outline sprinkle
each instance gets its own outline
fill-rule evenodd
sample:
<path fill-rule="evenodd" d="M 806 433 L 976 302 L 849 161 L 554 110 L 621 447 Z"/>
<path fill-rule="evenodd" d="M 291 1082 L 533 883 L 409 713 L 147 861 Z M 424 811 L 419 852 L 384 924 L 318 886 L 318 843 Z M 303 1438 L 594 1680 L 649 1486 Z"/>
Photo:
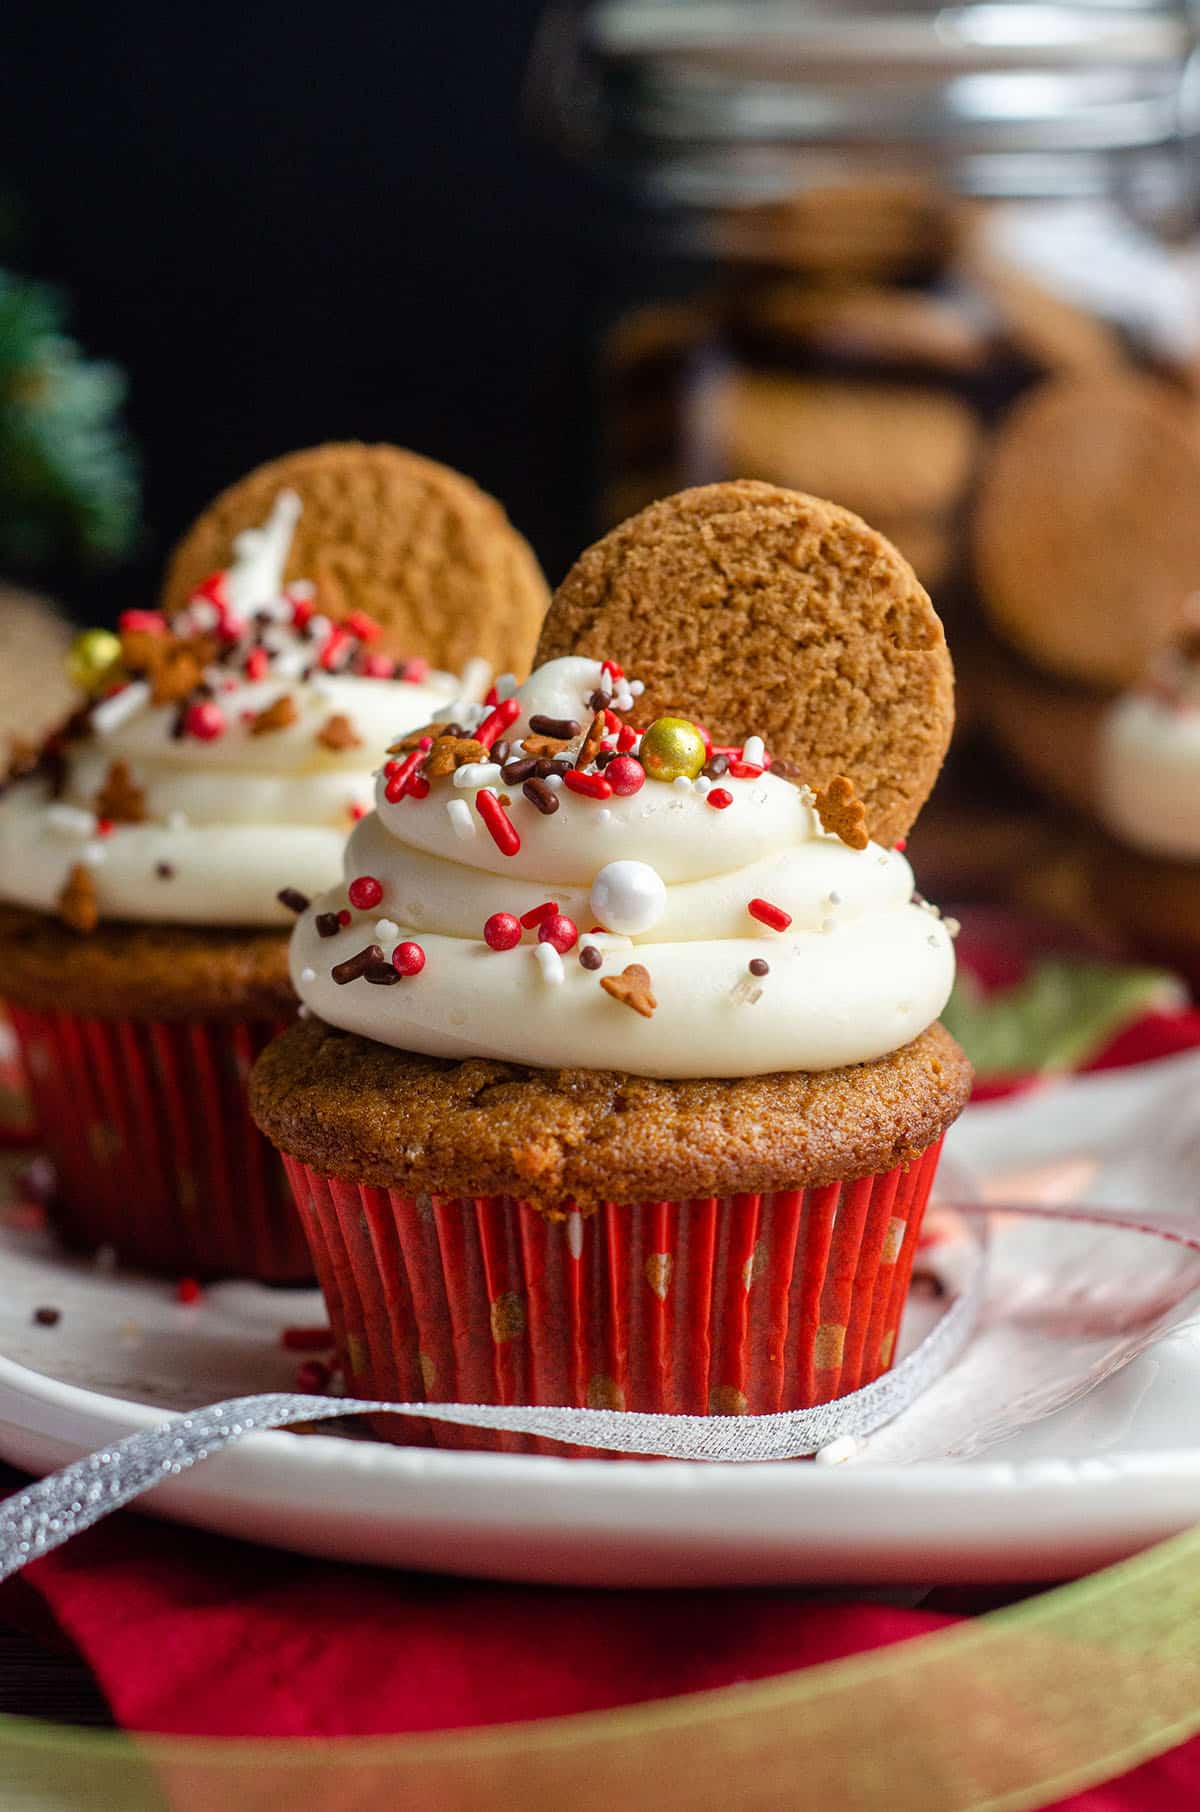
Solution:
<path fill-rule="evenodd" d="M 568 790 L 581 795 L 597 799 L 607 799 L 613 795 L 613 788 L 608 779 L 599 774 L 587 774 L 573 769 L 562 777 Z"/>
<path fill-rule="evenodd" d="M 473 732 L 473 737 L 488 749 L 498 740 L 502 733 L 510 727 L 520 715 L 520 702 L 515 698 L 509 698 L 498 704 L 483 720 Z"/>
<path fill-rule="evenodd" d="M 317 979 L 316 971 L 310 966 L 305 966 L 300 973 L 300 978 L 303 983 L 311 983 Z"/>
<path fill-rule="evenodd" d="M 649 971 L 642 964 L 630 964 L 617 976 L 601 977 L 600 987 L 613 999 L 646 1018 L 652 1017 L 657 1005 L 653 992 Z"/>
<path fill-rule="evenodd" d="M 333 967 L 330 974 L 337 985 L 346 985 L 361 978 L 373 966 L 382 964 L 384 960 L 381 946 L 375 944 L 363 948 L 351 957 Z"/>
<path fill-rule="evenodd" d="M 215 740 L 224 734 L 227 726 L 224 715 L 217 704 L 210 700 L 199 700 L 188 706 L 183 717 L 184 733 L 198 740 L 205 741 Z"/>
<path fill-rule="evenodd" d="M 851 1459 L 857 1450 L 859 1441 L 851 1435 L 844 1435 L 818 1449 L 814 1456 L 814 1463 L 821 1465 L 839 1465 Z"/>
<path fill-rule="evenodd" d="M 366 911 L 379 905 L 383 896 L 383 888 L 378 879 L 370 875 L 364 875 L 355 878 L 348 886 L 347 893 L 350 905 L 357 910 Z"/>
<path fill-rule="evenodd" d="M 581 733 L 582 725 L 575 719 L 555 719 L 542 714 L 533 714 L 529 720 L 530 730 L 535 734 L 568 743 Z"/>
<path fill-rule="evenodd" d="M 605 714 L 601 711 L 595 714 L 577 754 L 573 765 L 577 769 L 585 769 L 593 764 L 602 747 L 606 728 Z"/>
<path fill-rule="evenodd" d="M 538 963 L 543 981 L 551 985 L 561 984 L 564 978 L 562 958 L 558 950 L 550 943 L 539 943 L 534 948 L 533 953 Z"/>
<path fill-rule="evenodd" d="M 169 863 L 165 861 L 159 861 L 155 867 L 155 873 L 158 879 L 168 880 L 174 878 L 176 872 L 174 867 Z"/>
<path fill-rule="evenodd" d="M 639 734 L 633 726 L 627 724 L 622 726 L 618 734 L 617 745 L 619 753 L 627 753 L 635 749 L 640 740 Z"/>
<path fill-rule="evenodd" d="M 111 818 L 97 817 L 95 830 L 97 837 L 106 838 L 112 835 L 115 821 Z"/>
<path fill-rule="evenodd" d="M 309 899 L 298 890 L 290 887 L 279 890 L 276 896 L 280 904 L 298 916 L 308 910 L 310 903 Z"/>
<path fill-rule="evenodd" d="M 730 762 L 728 770 L 731 777 L 742 779 L 752 779 L 760 777 L 764 771 L 763 766 L 736 759 Z"/>
<path fill-rule="evenodd" d="M 680 775 L 675 777 L 672 783 L 674 790 L 685 793 L 692 791 L 694 783 L 692 779 L 686 775 Z"/>
<path fill-rule="evenodd" d="M 54 1306 L 42 1306 L 35 1309 L 32 1319 L 35 1325 L 46 1327 L 54 1327 L 62 1320 L 62 1311 Z"/>
<path fill-rule="evenodd" d="M 484 940 L 490 949 L 499 952 L 514 948 L 522 939 L 521 923 L 513 914 L 505 912 L 496 912 L 489 917 L 485 923 L 483 931 Z"/>
<path fill-rule="evenodd" d="M 352 800 L 347 806 L 349 817 L 353 823 L 358 823 L 366 814 L 366 807 L 360 803 Z"/>
<path fill-rule="evenodd" d="M 713 783 L 711 779 L 706 775 L 702 773 L 693 783 L 694 790 L 700 797 L 706 797 L 712 787 Z"/>
<path fill-rule="evenodd" d="M 244 670 L 246 679 L 252 683 L 259 682 L 267 676 L 270 665 L 270 658 L 267 649 L 260 646 L 252 649 L 246 659 Z"/>
<path fill-rule="evenodd" d="M 414 778 L 432 743 L 432 738 L 421 737 L 416 747 L 399 762 L 386 764 L 384 771 L 388 776 L 385 788 L 385 798 L 388 803 L 396 804 L 405 797 Z"/>
<path fill-rule="evenodd" d="M 494 787 L 503 780 L 502 770 L 497 763 L 465 763 L 455 771 L 453 777 L 453 785 L 457 788 L 471 788 Z"/>
<path fill-rule="evenodd" d="M 352 919 L 352 915 L 348 909 L 343 908 L 338 910 L 336 916 L 340 927 L 347 928 L 350 924 Z"/>
<path fill-rule="evenodd" d="M 563 775 L 551 769 L 544 773 L 539 773 L 537 778 L 542 781 L 547 788 L 556 793 L 563 789 Z"/>
<path fill-rule="evenodd" d="M 86 863 L 78 863 L 71 868 L 56 903 L 59 918 L 71 929 L 82 934 L 88 934 L 95 930 L 99 920 L 99 912 L 95 881 Z"/>
<path fill-rule="evenodd" d="M 367 656 L 363 668 L 364 677 L 380 679 L 391 679 L 396 674 L 396 664 L 390 656 L 374 652 Z"/>
<path fill-rule="evenodd" d="M 957 937 L 960 933 L 962 928 L 961 923 L 956 917 L 948 916 L 943 919 L 944 929 L 952 939 Z"/>
<path fill-rule="evenodd" d="M 544 815 L 551 815 L 559 809 L 559 801 L 556 791 L 543 779 L 533 777 L 525 780 L 522 789 L 523 795 Z"/>
<path fill-rule="evenodd" d="M 559 912 L 559 905 L 557 901 L 548 901 L 530 910 L 521 916 L 520 922 L 526 929 L 534 929 Z"/>
<path fill-rule="evenodd" d="M 375 934 L 382 944 L 399 937 L 399 925 L 388 917 L 381 917 L 376 923 L 374 928 Z"/>
<path fill-rule="evenodd" d="M 856 795 L 853 784 L 847 777 L 838 775 L 816 795 L 815 805 L 823 830 L 836 836 L 851 849 L 861 850 L 867 847 L 869 839 L 866 823 L 865 807 Z"/>
<path fill-rule="evenodd" d="M 742 759 L 746 764 L 755 765 L 762 769 L 765 765 L 765 747 L 761 737 L 753 735 L 746 739 L 742 751 Z"/>
<path fill-rule="evenodd" d="M 556 913 L 540 921 L 537 934 L 539 944 L 549 944 L 562 955 L 567 953 L 578 941 L 578 930 L 574 922 L 568 917 L 560 913 Z"/>
<path fill-rule="evenodd" d="M 722 777 L 728 772 L 729 762 L 727 755 L 718 754 L 709 759 L 701 770 L 701 774 L 711 782 Z"/>
<path fill-rule="evenodd" d="M 295 698 L 289 693 L 284 693 L 269 705 L 252 716 L 249 727 L 250 734 L 255 737 L 279 732 L 292 726 L 298 721 L 299 713 Z"/>
<path fill-rule="evenodd" d="M 310 1395 L 326 1395 L 331 1377 L 331 1367 L 321 1360 L 310 1359 L 303 1362 L 297 1367 L 295 1378 L 295 1388 L 298 1393 Z"/>
<path fill-rule="evenodd" d="M 750 974 L 759 977 L 763 977 L 769 973 L 769 964 L 764 958 L 755 958 L 750 961 L 748 966 Z"/>
<path fill-rule="evenodd" d="M 596 814 L 596 822 L 601 825 L 607 825 L 612 819 L 612 814 L 610 809 L 606 807 L 601 807 Z"/>
<path fill-rule="evenodd" d="M 285 1351 L 302 1352 L 325 1351 L 334 1346 L 334 1336 L 332 1328 L 328 1326 L 316 1326 L 310 1327 L 294 1326 L 283 1329 L 280 1339 L 280 1345 Z"/>
<path fill-rule="evenodd" d="M 494 688 L 498 702 L 503 702 L 514 697 L 517 691 L 517 682 L 515 674 L 511 672 L 499 674 L 494 683 Z"/>
<path fill-rule="evenodd" d="M 644 682 L 635 679 L 628 683 L 628 688 L 634 699 L 643 695 L 645 689 Z"/>
<path fill-rule="evenodd" d="M 406 978 L 415 976 L 423 970 L 426 962 L 426 955 L 421 945 L 413 941 L 402 941 L 392 950 L 391 961 L 394 968 L 399 975 Z"/>
<path fill-rule="evenodd" d="M 363 979 L 372 985 L 383 986 L 397 985 L 402 978 L 398 971 L 388 962 L 382 960 L 377 962 L 373 961 L 363 970 Z"/>
<path fill-rule="evenodd" d="M 777 931 L 785 931 L 792 923 L 791 915 L 766 900 L 755 897 L 748 902 L 747 909 L 750 915 L 759 922 Z"/>
<path fill-rule="evenodd" d="M 328 938 L 336 935 L 342 929 L 338 913 L 327 911 L 318 914 L 314 920 L 315 928 L 319 936 L 323 938 Z"/>
<path fill-rule="evenodd" d="M 579 962 L 584 969 L 590 971 L 597 971 L 603 964 L 603 954 L 595 945 L 590 943 L 581 946 L 579 954 Z"/>
<path fill-rule="evenodd" d="M 706 803 L 713 808 L 721 810 L 727 809 L 733 802 L 732 795 L 724 788 L 714 788 L 705 795 Z"/>
<path fill-rule="evenodd" d="M 44 817 L 48 827 L 64 835 L 87 836 L 94 834 L 96 827 L 95 814 L 78 807 L 62 803 L 54 803 L 47 807 Z"/>
<path fill-rule="evenodd" d="M 446 811 L 456 837 L 464 841 L 472 840 L 476 834 L 476 827 L 467 802 L 460 798 L 451 798 L 446 805 Z"/>
<path fill-rule="evenodd" d="M 521 845 L 520 837 L 496 794 L 486 787 L 475 794 L 476 808 L 495 844 L 502 854 L 509 857 L 514 856 L 519 852 Z"/>
<path fill-rule="evenodd" d="M 142 680 L 135 680 L 94 707 L 89 716 L 90 727 L 100 735 L 111 734 L 150 702 L 150 684 Z"/>
<path fill-rule="evenodd" d="M 202 1286 L 196 1278 L 190 1276 L 186 1276 L 178 1280 L 175 1293 L 177 1302 L 184 1305 L 192 1305 L 198 1302 L 203 1294 Z"/>
<path fill-rule="evenodd" d="M 902 837 L 893 844 L 892 848 L 899 853 L 904 853 L 907 846 L 907 839 Z"/>
<path fill-rule="evenodd" d="M 508 785 L 519 785 L 535 774 L 537 763 L 534 757 L 524 756 L 518 759 L 510 760 L 502 764 L 501 772 L 504 783 Z"/>

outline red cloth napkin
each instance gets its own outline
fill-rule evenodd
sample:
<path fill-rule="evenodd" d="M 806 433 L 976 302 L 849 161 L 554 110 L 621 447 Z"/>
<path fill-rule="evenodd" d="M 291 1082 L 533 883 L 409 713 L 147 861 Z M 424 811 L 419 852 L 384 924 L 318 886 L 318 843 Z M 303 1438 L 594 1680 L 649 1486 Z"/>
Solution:
<path fill-rule="evenodd" d="M 995 1594 L 947 1594 L 916 1609 L 872 1601 L 841 1602 L 796 1591 L 599 1592 L 503 1585 L 390 1573 L 307 1560 L 124 1514 L 28 1569 L 22 1584 L 0 1589 L 0 1616 L 17 1621 L 31 1588 L 90 1665 L 120 1724 L 131 1729 L 216 1736 L 343 1736 L 447 1729 L 600 1709 L 753 1679 L 888 1644 L 947 1625 L 995 1602 Z M 1200 1803 L 1200 1738 L 1110 1784 L 1061 1804 L 1072 1812 L 1171 1812 Z M 1154 1014 L 1121 1034 L 1097 1062 L 1141 1061 L 1200 1043 L 1200 1014 Z"/>

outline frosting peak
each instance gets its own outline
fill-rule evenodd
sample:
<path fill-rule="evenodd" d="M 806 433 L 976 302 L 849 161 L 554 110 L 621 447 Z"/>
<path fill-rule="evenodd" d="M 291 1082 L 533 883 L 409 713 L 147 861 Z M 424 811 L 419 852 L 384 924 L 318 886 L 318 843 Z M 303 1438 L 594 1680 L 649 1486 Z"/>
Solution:
<path fill-rule="evenodd" d="M 548 662 L 517 691 L 402 740 L 377 778 L 376 809 L 357 826 L 346 849 L 345 885 L 326 894 L 298 922 L 292 945 L 292 976 L 303 999 L 325 1020 L 399 1048 L 452 1057 L 480 1056 L 550 1067 L 604 1068 L 672 1079 L 825 1068 L 881 1056 L 909 1042 L 937 1018 L 954 980 L 953 946 L 945 921 L 913 898 L 911 870 L 899 851 L 853 846 L 824 827 L 814 792 L 772 774 L 769 754 L 752 734 L 740 749 L 713 750 L 702 727 L 676 718 L 633 729 L 641 689 L 611 664 L 573 656 Z M 412 968 L 414 943 L 425 961 Z"/>

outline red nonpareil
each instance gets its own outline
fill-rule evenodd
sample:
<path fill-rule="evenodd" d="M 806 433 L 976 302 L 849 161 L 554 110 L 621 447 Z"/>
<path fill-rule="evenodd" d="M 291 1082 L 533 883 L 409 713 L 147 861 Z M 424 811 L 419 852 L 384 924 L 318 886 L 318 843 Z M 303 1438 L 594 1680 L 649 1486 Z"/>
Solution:
<path fill-rule="evenodd" d="M 521 921 L 513 914 L 501 911 L 493 914 L 486 921 L 484 927 L 484 940 L 493 951 L 501 952 L 514 948 L 521 942 L 522 932 Z"/>
<path fill-rule="evenodd" d="M 733 802 L 733 796 L 726 788 L 712 788 L 705 796 L 706 803 L 715 809 L 720 810 L 727 809 Z"/>
<path fill-rule="evenodd" d="M 356 878 L 350 882 L 347 891 L 351 906 L 360 911 L 368 911 L 378 906 L 383 899 L 383 886 L 375 876 L 365 875 Z"/>
<path fill-rule="evenodd" d="M 538 942 L 549 944 L 561 954 L 565 954 L 574 946 L 578 939 L 578 928 L 568 916 L 556 912 L 542 921 L 539 925 L 537 934 Z"/>
<path fill-rule="evenodd" d="M 399 974 L 405 977 L 414 977 L 422 971 L 426 962 L 426 956 L 423 947 L 412 941 L 405 941 L 396 945 L 392 952 L 391 959 L 393 966 Z"/>

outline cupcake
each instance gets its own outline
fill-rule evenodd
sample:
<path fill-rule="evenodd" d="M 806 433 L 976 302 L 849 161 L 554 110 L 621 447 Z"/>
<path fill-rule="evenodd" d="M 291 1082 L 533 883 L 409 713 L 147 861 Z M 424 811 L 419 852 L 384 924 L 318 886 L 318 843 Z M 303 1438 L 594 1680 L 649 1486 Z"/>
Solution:
<path fill-rule="evenodd" d="M 392 739 L 372 812 L 349 837 L 344 880 L 298 916 L 290 960 L 306 1016 L 259 1057 L 250 1088 L 256 1122 L 284 1155 L 352 1391 L 371 1398 L 612 1406 L 644 1411 L 758 1413 L 821 1403 L 867 1383 L 891 1364 L 921 1220 L 944 1134 L 968 1097 L 969 1064 L 937 1020 L 954 980 L 953 926 L 915 894 L 902 839 L 934 780 L 952 728 L 952 673 L 940 623 L 910 567 L 891 545 L 847 511 L 796 493 L 744 481 L 682 493 L 628 521 L 583 555 L 554 597 L 531 679 L 484 715 Z M 424 1439 L 457 1446 L 555 1450 L 530 1438 L 421 1426 Z M 380 1433 L 411 1439 L 411 1425 L 381 1419 Z"/>
<path fill-rule="evenodd" d="M 221 502 L 228 564 L 205 575 L 171 612 L 128 610 L 112 633 L 84 631 L 70 655 L 81 703 L 59 731 L 19 757 L 0 803 L 0 932 L 4 988 L 44 1141 L 58 1172 L 53 1222 L 72 1246 L 113 1248 L 124 1263 L 178 1276 L 240 1275 L 278 1283 L 311 1277 L 309 1254 L 278 1162 L 247 1115 L 243 1087 L 256 1053 L 296 1010 L 287 967 L 287 924 L 338 875 L 347 828 L 371 805 L 379 746 L 397 731 L 440 715 L 452 722 L 464 687 L 477 699 L 489 676 L 478 667 L 459 678 L 430 664 L 441 646 L 431 617 L 420 649 L 399 662 L 373 618 L 324 589 L 322 582 L 286 578 L 294 538 L 304 522 L 308 550 L 319 550 L 322 521 L 348 545 L 347 450 L 338 447 L 322 485 L 320 451 L 304 456 L 303 489 L 274 491 L 260 526 L 250 528 Z M 451 528 L 441 551 L 442 569 L 459 577 L 477 550 Z M 372 472 L 383 456 L 409 459 L 392 449 L 358 449 Z M 505 647 L 513 664 L 526 659 L 533 633 Z M 493 603 L 482 583 L 475 607 L 482 626 Z M 502 532 L 489 517 L 480 536 Z M 500 516 L 504 536 L 525 548 Z"/>

